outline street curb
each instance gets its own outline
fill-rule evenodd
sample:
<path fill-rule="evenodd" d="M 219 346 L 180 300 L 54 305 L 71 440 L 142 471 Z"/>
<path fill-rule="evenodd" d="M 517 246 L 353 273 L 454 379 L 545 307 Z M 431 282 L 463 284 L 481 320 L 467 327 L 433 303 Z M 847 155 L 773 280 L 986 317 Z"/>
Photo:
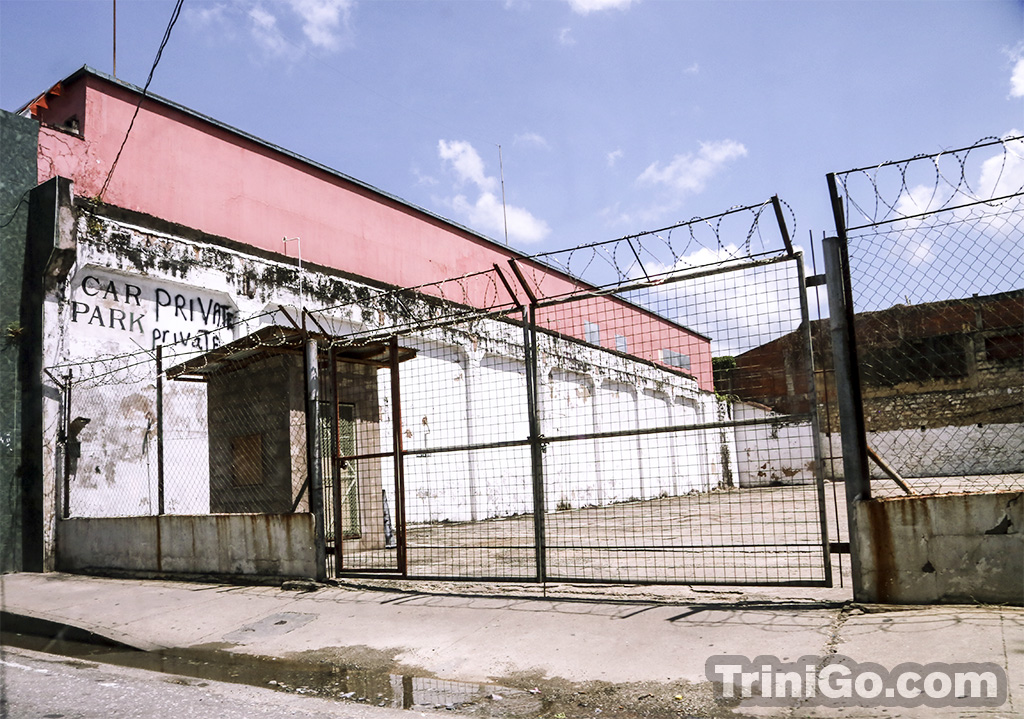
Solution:
<path fill-rule="evenodd" d="M 72 641 L 84 644 L 136 651 L 150 651 L 164 648 L 153 644 L 145 643 L 123 637 L 119 638 L 112 636 L 112 632 L 96 631 L 39 616 L 4 611 L 0 611 L 0 626 L 4 632 L 18 633 L 60 641 Z"/>

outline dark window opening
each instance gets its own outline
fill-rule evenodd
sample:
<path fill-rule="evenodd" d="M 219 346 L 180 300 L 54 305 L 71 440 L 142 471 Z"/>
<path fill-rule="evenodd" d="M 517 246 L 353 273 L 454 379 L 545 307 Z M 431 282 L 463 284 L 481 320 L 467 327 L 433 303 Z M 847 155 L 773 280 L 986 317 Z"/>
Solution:
<path fill-rule="evenodd" d="M 964 378 L 967 374 L 966 335 L 958 334 L 908 340 L 892 346 L 866 348 L 862 353 L 861 368 L 864 384 L 876 386 L 892 386 L 907 382 L 922 383 L 935 380 Z"/>
<path fill-rule="evenodd" d="M 1024 360 L 1024 333 L 1018 332 L 999 336 L 985 338 L 985 356 L 988 361 L 997 362 L 1019 362 Z"/>

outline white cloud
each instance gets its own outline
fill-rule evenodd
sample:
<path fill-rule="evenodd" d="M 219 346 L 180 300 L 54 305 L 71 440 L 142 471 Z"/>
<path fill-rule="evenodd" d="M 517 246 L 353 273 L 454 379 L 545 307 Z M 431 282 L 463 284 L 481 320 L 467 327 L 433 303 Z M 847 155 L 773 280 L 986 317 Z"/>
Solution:
<path fill-rule="evenodd" d="M 1024 97 L 1024 57 L 1017 59 L 1014 66 L 1011 77 L 1011 97 Z"/>
<path fill-rule="evenodd" d="M 1004 143 L 1005 151 L 997 153 L 982 163 L 978 183 L 978 194 L 982 197 L 996 198 L 1017 195 L 1024 191 L 1024 140 L 1014 140 Z M 988 230 L 996 236 L 1013 237 L 1018 230 L 1014 216 L 999 211 L 986 213 L 982 219 Z M 1022 133 L 1015 129 L 1005 135 L 1004 138 L 1020 137 Z"/>
<path fill-rule="evenodd" d="M 937 195 L 937 188 L 933 186 L 918 185 L 910 189 L 899 197 L 896 206 L 896 211 L 900 216 L 909 217 L 934 210 L 942 203 Z"/>
<path fill-rule="evenodd" d="M 567 27 L 560 30 L 558 36 L 559 43 L 564 46 L 571 46 L 576 44 L 576 41 L 573 37 L 571 28 Z"/>
<path fill-rule="evenodd" d="M 256 5 L 249 10 L 248 16 L 250 23 L 250 31 L 259 46 L 273 55 L 279 56 L 288 54 L 290 49 L 289 44 L 281 32 L 275 16 L 260 5 Z"/>
<path fill-rule="evenodd" d="M 624 10 L 638 0 L 568 0 L 573 11 L 579 14 L 586 15 L 592 12 L 614 9 Z"/>
<path fill-rule="evenodd" d="M 411 172 L 416 180 L 416 184 L 422 186 L 435 186 L 438 184 L 438 180 L 433 176 L 424 174 L 417 165 L 412 165 Z"/>
<path fill-rule="evenodd" d="M 499 184 L 497 178 L 487 175 L 483 161 L 479 154 L 469 142 L 440 140 L 438 144 L 438 156 L 455 175 L 455 189 L 462 188 L 468 183 L 476 187 L 479 193 L 475 200 L 468 197 L 463 191 L 446 200 L 457 215 L 465 219 L 469 225 L 482 232 L 493 236 L 504 237 L 507 223 L 508 239 L 527 244 L 538 242 L 550 235 L 550 227 L 542 220 L 534 216 L 524 208 L 503 204 L 497 193 Z"/>
<path fill-rule="evenodd" d="M 1020 193 L 1024 188 L 1024 140 L 1019 139 L 1004 143 L 1005 153 L 1000 152 L 987 159 L 982 163 L 978 186 L 978 194 L 983 197 L 997 197 Z M 1004 139 L 1019 137 L 1023 134 L 1015 129 L 1004 135 Z"/>
<path fill-rule="evenodd" d="M 545 149 L 550 149 L 550 145 L 544 137 L 537 133 L 531 132 L 526 132 L 515 136 L 514 140 L 514 144 L 530 147 L 537 147 Z"/>
<path fill-rule="evenodd" d="M 624 153 L 622 149 L 617 149 L 606 153 L 606 159 L 608 167 L 614 167 L 618 160 L 624 156 Z"/>
<path fill-rule="evenodd" d="M 683 205 L 686 196 L 701 193 L 710 181 L 730 163 L 747 155 L 747 148 L 733 139 L 701 143 L 697 152 L 676 155 L 669 163 L 653 162 L 636 178 L 635 184 L 644 191 L 645 195 L 643 202 L 622 208 L 607 208 L 602 214 L 611 224 L 623 226 L 665 221 L 665 216 L 675 212 Z M 619 158 L 610 154 L 605 157 L 610 165 Z"/>
<path fill-rule="evenodd" d="M 1024 42 L 1018 43 L 1014 48 L 1003 50 L 1013 63 L 1010 80 L 1010 98 L 1017 98 L 1024 97 Z"/>
<path fill-rule="evenodd" d="M 339 32 L 348 29 L 351 11 L 355 0 L 288 0 L 289 6 L 299 17 L 303 23 L 302 29 L 305 36 L 316 48 L 333 49 L 339 44 Z"/>
<path fill-rule="evenodd" d="M 694 62 L 689 66 L 683 69 L 683 74 L 694 75 L 699 74 L 700 70 L 700 67 L 698 63 Z"/>
<path fill-rule="evenodd" d="M 483 192 L 474 202 L 470 202 L 463 194 L 452 198 L 452 207 L 459 214 L 467 218 L 470 225 L 490 235 L 500 237 L 504 236 L 506 221 L 510 240 L 514 240 L 525 244 L 536 243 L 546 238 L 550 233 L 550 228 L 546 222 L 535 217 L 526 209 L 510 205 L 503 208 L 501 201 L 493 192 Z"/>
<path fill-rule="evenodd" d="M 450 164 L 458 179 L 459 184 L 463 184 L 468 181 L 476 185 L 483 191 L 491 191 L 497 187 L 497 179 L 486 175 L 482 158 L 471 144 L 465 141 L 451 141 L 439 140 L 438 147 L 439 157 Z"/>
<path fill-rule="evenodd" d="M 203 5 L 198 8 L 187 5 L 183 5 L 186 19 L 196 25 L 204 26 L 223 22 L 224 16 L 227 9 L 223 3 L 216 3 Z"/>
<path fill-rule="evenodd" d="M 336 50 L 350 31 L 351 14 L 356 0 L 258 0 L 254 3 L 247 0 L 229 0 L 192 9 L 186 6 L 187 17 L 196 25 L 216 34 L 218 41 L 235 38 L 238 29 L 243 29 L 262 53 L 270 57 L 297 60 L 307 49 Z"/>
<path fill-rule="evenodd" d="M 657 162 L 650 164 L 637 179 L 638 184 L 664 185 L 680 193 L 700 193 L 710 179 L 724 168 L 727 163 L 747 155 L 746 146 L 732 140 L 701 143 L 699 151 L 695 154 L 676 155 L 670 163 L 663 167 Z"/>

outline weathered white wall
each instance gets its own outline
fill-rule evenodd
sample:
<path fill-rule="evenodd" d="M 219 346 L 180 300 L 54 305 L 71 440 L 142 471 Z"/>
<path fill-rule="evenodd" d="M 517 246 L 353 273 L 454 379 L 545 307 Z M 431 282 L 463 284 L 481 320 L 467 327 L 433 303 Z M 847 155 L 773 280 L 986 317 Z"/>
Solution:
<path fill-rule="evenodd" d="M 934 428 L 867 432 L 867 442 L 880 456 L 903 476 L 908 478 L 1019 473 L 1024 455 L 1024 424 L 985 424 Z M 835 458 L 835 475 L 842 477 L 841 438 L 837 431 L 831 438 L 823 437 L 823 445 Z M 872 477 L 881 479 L 886 477 L 877 466 L 870 462 Z"/>
<path fill-rule="evenodd" d="M 291 514 L 246 514 L 186 516 L 79 518 L 58 521 L 57 541 L 59 549 L 57 569 L 63 571 L 117 571 L 180 575 L 227 575 L 272 578 L 312 578 L 316 576 L 313 541 L 313 519 L 311 513 Z"/>
<path fill-rule="evenodd" d="M 165 368 L 246 335 L 267 324 L 290 325 L 279 306 L 298 318 L 298 306 L 332 308 L 315 316 L 331 333 L 366 333 L 391 324 L 392 318 L 366 304 L 373 291 L 350 281 L 304 269 L 301 296 L 296 267 L 84 214 L 79 220 L 77 261 L 65 286 L 50 294 L 47 304 L 46 363 L 53 366 L 136 352 L 123 372 L 124 359 L 77 366 L 73 414 L 93 419 L 80 436 L 83 450 L 72 477 L 72 516 L 145 515 L 155 513 L 155 391 L 153 365 L 144 352 L 163 342 Z M 409 522 L 473 520 L 533 511 L 529 446 L 418 455 L 417 451 L 529 439 L 522 328 L 495 319 L 402 336 L 401 345 L 418 350 L 417 357 L 401 366 L 401 381 L 407 500 L 406 515 Z M 728 408 L 690 378 L 620 354 L 541 333 L 539 337 L 539 391 L 543 434 L 550 437 L 713 422 L 728 419 Z M 704 430 L 547 443 L 544 454 L 547 510 L 601 504 L 715 489 L 735 470 L 736 442 L 730 431 Z M 206 388 L 201 384 L 165 382 L 165 512 L 200 515 L 210 509 Z M 392 447 L 390 383 L 386 369 L 378 374 L 379 447 Z M 60 407 L 53 390 L 46 411 L 52 491 L 62 470 L 54 444 Z M 379 461 L 382 484 L 393 502 L 391 461 Z"/>
<path fill-rule="evenodd" d="M 814 450 L 815 435 L 810 423 L 800 425 L 773 423 L 769 422 L 765 424 L 739 426 L 735 428 L 736 462 L 739 487 L 750 487 L 784 485 L 813 484 L 816 480 L 816 462 Z M 737 421 L 770 419 L 773 413 L 769 408 L 744 402 L 736 402 L 733 406 L 734 417 Z"/>

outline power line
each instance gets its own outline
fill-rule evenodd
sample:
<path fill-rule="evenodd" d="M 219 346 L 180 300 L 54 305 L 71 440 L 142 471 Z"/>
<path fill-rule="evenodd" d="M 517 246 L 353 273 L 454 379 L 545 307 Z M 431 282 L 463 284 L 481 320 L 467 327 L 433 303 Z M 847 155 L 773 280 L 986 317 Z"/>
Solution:
<path fill-rule="evenodd" d="M 10 216 L 7 220 L 0 224 L 0 228 L 4 228 L 11 224 L 17 215 L 22 205 L 25 204 L 31 189 L 29 189 L 22 194 Z"/>
<path fill-rule="evenodd" d="M 169 39 L 172 30 L 180 14 L 184 0 L 177 0 L 176 4 L 152 65 L 141 95 L 137 103 L 127 131 L 98 196 L 102 200 L 107 189 L 132 129 L 148 90 L 163 51 Z"/>

